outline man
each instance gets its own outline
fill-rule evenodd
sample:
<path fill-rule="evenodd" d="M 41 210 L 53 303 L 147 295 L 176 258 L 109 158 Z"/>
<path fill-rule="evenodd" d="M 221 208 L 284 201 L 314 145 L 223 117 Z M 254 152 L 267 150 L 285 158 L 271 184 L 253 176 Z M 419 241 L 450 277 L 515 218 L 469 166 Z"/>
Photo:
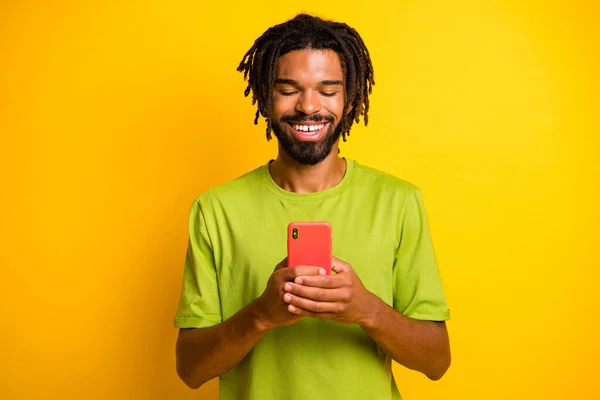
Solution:
<path fill-rule="evenodd" d="M 219 375 L 221 399 L 401 399 L 390 369 L 392 359 L 437 381 L 450 365 L 449 341 L 444 321 L 450 319 L 419 190 L 409 183 L 338 156 L 338 139 L 348 136 L 352 125 L 362 114 L 366 125 L 373 74 L 369 53 L 358 33 L 347 25 L 300 14 L 294 19 L 268 29 L 252 46 L 238 68 L 249 82 L 245 94 L 251 94 L 258 107 L 255 124 L 261 114 L 267 121 L 267 140 L 273 131 L 278 140 L 278 157 L 233 181 L 206 191 L 194 201 L 189 219 L 190 235 L 181 298 L 175 319 L 175 327 L 181 328 L 176 347 L 178 375 L 192 389 Z M 329 221 L 332 226 L 333 244 L 332 275 L 327 275 L 315 266 L 286 267 L 286 227 L 291 221 Z"/>

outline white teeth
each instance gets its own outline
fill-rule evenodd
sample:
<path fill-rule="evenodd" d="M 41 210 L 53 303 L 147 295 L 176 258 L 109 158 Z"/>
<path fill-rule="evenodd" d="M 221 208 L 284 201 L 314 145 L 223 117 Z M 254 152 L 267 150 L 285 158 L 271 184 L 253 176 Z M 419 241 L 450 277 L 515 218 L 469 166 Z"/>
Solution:
<path fill-rule="evenodd" d="M 293 125 L 293 128 L 298 131 L 307 132 L 313 132 L 321 130 L 324 126 L 324 124 L 320 124 L 318 125 Z"/>

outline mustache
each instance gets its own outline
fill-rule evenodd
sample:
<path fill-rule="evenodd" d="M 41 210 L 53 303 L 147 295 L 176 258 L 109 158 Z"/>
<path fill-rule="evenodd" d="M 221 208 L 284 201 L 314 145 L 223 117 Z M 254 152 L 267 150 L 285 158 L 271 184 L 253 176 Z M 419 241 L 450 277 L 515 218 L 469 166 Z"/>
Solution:
<path fill-rule="evenodd" d="M 296 122 L 334 122 L 334 116 L 324 116 L 320 114 L 302 115 L 304 114 L 296 114 L 294 115 L 285 115 L 280 118 L 280 120 L 287 123 Z"/>

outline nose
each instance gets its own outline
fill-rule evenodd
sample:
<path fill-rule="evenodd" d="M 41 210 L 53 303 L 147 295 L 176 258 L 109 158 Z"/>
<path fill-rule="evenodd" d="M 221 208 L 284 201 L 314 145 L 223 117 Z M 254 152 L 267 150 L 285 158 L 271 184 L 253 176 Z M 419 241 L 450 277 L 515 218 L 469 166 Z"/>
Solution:
<path fill-rule="evenodd" d="M 296 110 L 306 115 L 313 114 L 320 111 L 321 109 L 319 95 L 314 91 L 310 90 L 306 90 L 298 99 L 296 106 Z"/>

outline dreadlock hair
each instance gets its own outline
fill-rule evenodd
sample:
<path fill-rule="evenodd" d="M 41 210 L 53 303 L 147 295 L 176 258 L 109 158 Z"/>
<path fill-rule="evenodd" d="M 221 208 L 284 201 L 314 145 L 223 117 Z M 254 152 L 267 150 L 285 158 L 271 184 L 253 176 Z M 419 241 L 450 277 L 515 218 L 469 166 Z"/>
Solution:
<path fill-rule="evenodd" d="M 375 83 L 373 67 L 368 50 L 358 32 L 344 23 L 328 21 L 306 14 L 299 14 L 295 18 L 270 28 L 259 37 L 244 56 L 236 71 L 244 72 L 244 80 L 249 81 L 244 93 L 246 97 L 252 92 L 252 105 L 258 103 L 254 124 L 258 124 L 259 116 L 265 117 L 267 125 L 266 132 L 267 141 L 271 139 L 271 99 L 277 60 L 288 52 L 301 49 L 331 49 L 339 55 L 345 75 L 345 85 L 346 99 L 344 107 L 344 114 L 341 121 L 341 133 L 344 143 L 349 135 L 353 122 L 360 122 L 360 116 L 364 115 L 364 125 L 368 124 L 369 96 Z"/>

